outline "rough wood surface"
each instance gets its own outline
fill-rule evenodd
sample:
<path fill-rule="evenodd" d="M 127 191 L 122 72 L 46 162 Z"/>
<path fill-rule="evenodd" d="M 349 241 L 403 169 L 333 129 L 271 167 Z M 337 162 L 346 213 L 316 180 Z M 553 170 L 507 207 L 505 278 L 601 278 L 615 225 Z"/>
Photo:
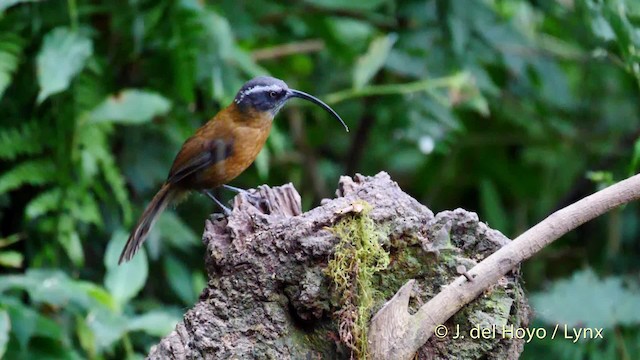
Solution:
<path fill-rule="evenodd" d="M 326 273 L 327 264 L 340 240 L 331 229 L 340 220 L 360 217 L 359 205 L 364 201 L 372 207 L 367 215 L 385 234 L 378 239 L 390 258 L 389 267 L 374 276 L 375 302 L 369 313 L 374 314 L 411 278 L 416 284 L 400 293 L 410 312 L 415 311 L 457 277 L 461 265 L 468 269 L 510 241 L 503 235 L 480 222 L 475 214 L 459 209 L 434 215 L 431 211 L 406 194 L 384 172 L 372 177 L 341 177 L 335 199 L 324 201 L 322 206 L 301 214 L 300 198 L 291 184 L 273 188 L 261 186 L 255 196 L 240 195 L 235 198 L 233 213 L 227 218 L 216 218 L 206 222 L 203 240 L 206 246 L 205 263 L 209 280 L 198 301 L 185 315 L 174 331 L 151 348 L 149 359 L 349 359 L 353 353 L 341 340 L 336 314 L 340 311 L 340 294 L 335 294 L 333 283 Z M 512 272 L 444 324 L 452 330 L 458 325 L 467 330 L 477 326 L 512 324 L 517 327 L 527 325 L 529 312 L 517 274 Z M 523 347 L 522 339 L 453 339 L 449 336 L 442 339 L 432 338 L 418 350 L 417 357 L 423 359 L 483 358 L 492 359 L 517 358 Z M 397 333 L 389 322 L 381 327 L 380 333 Z"/>

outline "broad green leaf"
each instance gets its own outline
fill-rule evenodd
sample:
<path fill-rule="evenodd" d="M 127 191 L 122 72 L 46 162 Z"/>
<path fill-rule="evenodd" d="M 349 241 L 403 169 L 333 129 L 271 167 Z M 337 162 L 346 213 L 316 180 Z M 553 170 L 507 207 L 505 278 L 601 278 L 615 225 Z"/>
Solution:
<path fill-rule="evenodd" d="M 93 53 L 93 45 L 91 39 L 85 35 L 65 27 L 58 27 L 45 35 L 42 47 L 36 59 L 37 65 L 37 76 L 40 87 L 40 91 L 38 95 L 38 102 L 40 103 L 50 96 L 65 90 L 69 87 L 71 81 L 84 67 L 87 60 Z"/>
<path fill-rule="evenodd" d="M 616 38 L 613 30 L 610 25 L 604 17 L 599 15 L 592 17 L 591 21 L 591 25 L 593 33 L 597 36 L 606 41 L 612 41 Z"/>
<path fill-rule="evenodd" d="M 97 285 L 86 281 L 70 279 L 64 272 L 53 269 L 29 269 L 25 274 L 0 276 L 0 294 L 11 289 L 26 291 L 29 295 L 30 301 L 35 304 L 47 304 L 59 307 L 64 307 L 69 310 L 76 309 L 83 309 L 103 307 L 112 309 L 116 308 L 115 304 L 108 293 Z"/>
<path fill-rule="evenodd" d="M 7 355 L 7 359 L 17 359 L 58 360 L 85 360 L 87 356 L 81 356 L 72 346 L 71 341 L 66 341 L 66 339 L 52 339 L 48 338 L 34 337 L 26 350 L 21 352 L 17 351 L 11 347 L 8 348 Z"/>
<path fill-rule="evenodd" d="M 16 289 L 25 290 L 31 287 L 35 286 L 35 282 L 24 274 L 16 274 L 14 275 L 6 275 L 0 276 L 0 294 L 12 289 Z"/>
<path fill-rule="evenodd" d="M 172 211 L 165 211 L 160 217 L 155 225 L 150 232 L 149 241 L 153 237 L 156 242 L 160 240 L 161 238 L 167 240 L 174 247 L 186 250 L 192 248 L 200 244 L 200 237 L 178 217 L 176 213 Z"/>
<path fill-rule="evenodd" d="M 88 296 L 98 304 L 100 304 L 110 310 L 115 311 L 118 309 L 115 301 L 113 297 L 102 287 L 94 283 L 88 281 L 78 282 L 78 288 L 82 290 Z"/>
<path fill-rule="evenodd" d="M 640 292 L 624 287 L 621 278 L 613 277 L 600 279 L 590 270 L 575 273 L 570 279 L 557 280 L 548 291 L 535 294 L 531 297 L 531 302 L 538 317 L 550 324 L 566 324 L 570 326 L 597 327 L 612 328 L 619 325 L 635 325 L 640 324 L 640 313 L 637 308 L 640 303 Z M 576 306 L 576 299 L 580 300 L 580 306 Z"/>
<path fill-rule="evenodd" d="M 63 337 L 63 331 L 59 324 L 52 320 L 38 313 L 30 307 L 26 306 L 20 301 L 10 297 L 0 298 L 0 303 L 7 311 L 10 317 L 11 325 L 11 332 L 22 349 L 26 349 L 31 338 L 34 336 L 44 337 L 57 340 Z"/>
<path fill-rule="evenodd" d="M 228 19 L 214 11 L 204 8 L 198 11 L 200 23 L 204 31 L 199 41 L 201 43 L 197 58 L 197 80 L 207 83 L 213 98 L 223 103 L 229 103 L 242 83 L 239 72 L 243 72 L 251 76 L 268 74 L 266 70 L 256 63 L 249 55 L 248 51 L 238 46 L 234 40 L 235 35 Z"/>
<path fill-rule="evenodd" d="M 17 301 L 9 303 L 3 298 L 2 305 L 7 309 L 12 325 L 11 331 L 13 335 L 22 349 L 26 349 L 27 346 L 36 329 L 36 319 L 41 316 L 37 312 Z"/>
<path fill-rule="evenodd" d="M 390 157 L 393 161 L 390 161 L 390 170 L 399 172 L 400 173 L 409 173 L 419 167 L 423 164 L 425 160 L 425 156 L 412 148 L 413 149 L 397 149 L 390 153 Z"/>
<path fill-rule="evenodd" d="M 361 0 L 355 1 L 333 0 L 305 0 L 306 3 L 316 6 L 329 9 L 361 10 L 373 10 L 388 1 L 386 0 Z"/>
<path fill-rule="evenodd" d="M 159 336 L 165 336 L 173 330 L 180 319 L 175 315 L 162 311 L 152 311 L 143 315 L 132 318 L 128 321 L 127 330 L 130 331 L 143 331 L 150 335 Z"/>
<path fill-rule="evenodd" d="M 19 268 L 22 266 L 24 258 L 21 252 L 15 251 L 0 251 L 0 266 L 5 267 Z"/>
<path fill-rule="evenodd" d="M 107 247 L 104 262 L 107 272 L 104 280 L 105 286 L 109 291 L 111 295 L 121 308 L 131 299 L 137 295 L 139 291 L 143 288 L 146 282 L 148 274 L 148 263 L 145 250 L 141 248 L 131 261 L 118 265 L 118 260 L 121 252 L 129 236 L 121 230 L 117 230 L 113 235 Z"/>
<path fill-rule="evenodd" d="M 21 234 L 17 233 L 11 235 L 4 238 L 0 238 L 0 248 L 6 247 L 11 245 L 21 240 L 23 240 L 23 236 Z"/>
<path fill-rule="evenodd" d="M 89 121 L 94 123 L 103 122 L 111 122 L 129 124 L 137 124 L 151 121 L 154 117 L 165 114 L 171 109 L 171 102 L 159 94 L 153 92 L 134 89 L 126 89 L 115 95 L 111 95 L 106 99 L 91 112 L 89 116 Z"/>
<path fill-rule="evenodd" d="M 164 268 L 166 276 L 170 286 L 186 306 L 194 304 L 197 298 L 197 294 L 194 290 L 191 274 L 188 268 L 181 262 L 171 255 L 166 255 L 164 262 Z"/>
<path fill-rule="evenodd" d="M 0 13 L 12 6 L 22 3 L 35 2 L 42 1 L 44 0 L 4 0 L 0 1 Z"/>
<path fill-rule="evenodd" d="M 9 315 L 7 311 L 1 308 L 0 313 L 0 358 L 4 358 L 3 357 L 6 351 L 9 338 L 9 333 L 11 329 L 11 323 Z"/>
<path fill-rule="evenodd" d="M 75 281 L 71 280 L 64 272 L 58 270 L 42 269 L 29 269 L 19 284 L 30 294 L 32 301 L 64 307 L 72 303 L 76 304 L 84 308 L 91 306 L 90 300 L 84 292 L 79 291 Z"/>
<path fill-rule="evenodd" d="M 378 37 L 372 41 L 366 53 L 358 59 L 353 74 L 353 84 L 354 88 L 359 89 L 366 85 L 381 68 L 384 64 L 394 43 L 397 41 L 397 34 L 389 34 L 389 35 Z"/>
<path fill-rule="evenodd" d="M 385 66 L 388 70 L 399 75 L 408 76 L 418 78 L 425 78 L 428 76 L 427 67 L 421 56 L 414 55 L 404 49 L 394 48 L 390 50 Z"/>
<path fill-rule="evenodd" d="M 223 59 L 230 59 L 234 53 L 234 35 L 229 21 L 224 17 L 213 11 L 205 10 L 201 19 L 201 20 L 208 34 L 215 43 L 220 57 Z"/>
<path fill-rule="evenodd" d="M 358 20 L 350 18 L 338 17 L 328 19 L 331 27 L 334 37 L 352 51 L 361 52 L 365 50 L 370 39 L 372 38 L 376 31 L 375 27 L 370 23 L 362 20 Z"/>
<path fill-rule="evenodd" d="M 121 315 L 100 309 L 96 309 L 89 312 L 86 318 L 86 324 L 93 333 L 95 340 L 95 347 L 100 351 L 109 347 L 126 333 L 127 325 L 127 319 Z"/>

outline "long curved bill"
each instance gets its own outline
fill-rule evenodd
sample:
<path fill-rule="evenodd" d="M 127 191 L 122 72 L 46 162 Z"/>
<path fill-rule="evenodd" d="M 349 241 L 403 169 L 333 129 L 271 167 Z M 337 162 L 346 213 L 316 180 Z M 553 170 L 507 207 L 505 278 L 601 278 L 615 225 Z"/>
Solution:
<path fill-rule="evenodd" d="M 289 97 L 296 97 L 304 99 L 314 103 L 318 105 L 323 108 L 331 114 L 343 125 L 347 132 L 349 132 L 349 128 L 347 126 L 341 118 L 333 109 L 323 102 L 317 98 L 304 92 L 293 89 L 289 89 Z"/>

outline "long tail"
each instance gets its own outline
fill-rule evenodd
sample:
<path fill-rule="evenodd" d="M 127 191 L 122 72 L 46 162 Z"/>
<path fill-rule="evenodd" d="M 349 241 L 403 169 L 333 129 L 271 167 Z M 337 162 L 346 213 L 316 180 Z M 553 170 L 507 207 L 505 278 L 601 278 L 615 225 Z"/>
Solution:
<path fill-rule="evenodd" d="M 135 255 L 146 238 L 150 230 L 159 216 L 169 203 L 175 199 L 178 191 L 168 183 L 165 183 L 153 198 L 144 211 L 135 227 L 131 233 L 119 259 L 118 264 L 128 261 Z"/>

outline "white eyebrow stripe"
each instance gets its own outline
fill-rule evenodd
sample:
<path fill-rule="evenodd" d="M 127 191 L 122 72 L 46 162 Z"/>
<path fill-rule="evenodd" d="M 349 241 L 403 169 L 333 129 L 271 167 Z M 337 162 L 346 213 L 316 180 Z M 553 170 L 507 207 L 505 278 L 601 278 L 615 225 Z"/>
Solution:
<path fill-rule="evenodd" d="M 277 91 L 282 89 L 283 88 L 278 85 L 273 84 L 268 86 L 262 85 L 254 86 L 254 87 L 247 89 L 244 93 L 244 95 L 248 95 L 254 93 L 254 92 L 271 91 Z"/>
<path fill-rule="evenodd" d="M 237 103 L 241 102 L 245 96 L 258 92 L 279 91 L 283 89 L 281 86 L 274 84 L 270 85 L 258 85 L 250 88 L 241 93 L 241 96 L 237 99 Z"/>

